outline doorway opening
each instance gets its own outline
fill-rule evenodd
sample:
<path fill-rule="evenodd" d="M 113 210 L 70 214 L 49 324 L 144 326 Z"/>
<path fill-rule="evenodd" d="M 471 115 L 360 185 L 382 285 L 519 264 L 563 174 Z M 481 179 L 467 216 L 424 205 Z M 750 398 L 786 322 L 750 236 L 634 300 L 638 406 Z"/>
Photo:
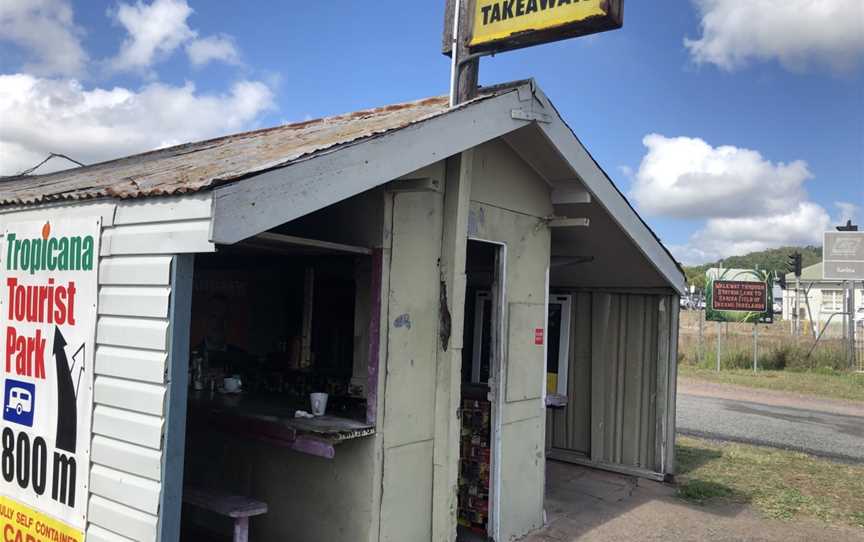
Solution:
<path fill-rule="evenodd" d="M 504 245 L 476 240 L 468 240 L 466 267 L 466 290 L 463 339 L 461 393 L 461 424 L 458 496 L 458 541 L 495 540 L 497 479 L 496 473 L 499 436 L 498 422 L 499 408 L 497 402 L 503 356 L 502 343 L 504 264 Z"/>

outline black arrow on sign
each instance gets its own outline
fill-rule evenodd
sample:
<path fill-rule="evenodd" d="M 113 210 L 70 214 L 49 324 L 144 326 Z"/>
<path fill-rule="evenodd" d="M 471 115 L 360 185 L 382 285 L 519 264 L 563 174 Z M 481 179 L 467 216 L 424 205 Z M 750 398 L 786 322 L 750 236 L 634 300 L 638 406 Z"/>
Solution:
<path fill-rule="evenodd" d="M 53 352 L 55 357 L 57 380 L 57 420 L 56 447 L 71 453 L 75 453 L 77 441 L 77 404 L 75 390 L 65 350 L 66 343 L 65 339 L 57 326 L 55 326 Z"/>

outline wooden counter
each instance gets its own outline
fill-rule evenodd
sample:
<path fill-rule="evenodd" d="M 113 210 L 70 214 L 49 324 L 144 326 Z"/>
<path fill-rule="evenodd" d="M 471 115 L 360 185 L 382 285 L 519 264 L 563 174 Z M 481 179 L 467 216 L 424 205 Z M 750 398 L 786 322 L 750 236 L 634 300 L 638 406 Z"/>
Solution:
<path fill-rule="evenodd" d="M 331 459 L 335 456 L 335 446 L 346 441 L 375 435 L 375 426 L 358 419 L 328 415 L 312 418 L 294 418 L 296 410 L 304 408 L 291 403 L 290 399 L 280 395 L 219 394 L 206 391 L 189 391 L 188 422 L 192 431 L 197 431 L 215 428 L 236 435 L 244 436 L 301 452 Z M 359 419 L 366 412 L 360 412 Z"/>

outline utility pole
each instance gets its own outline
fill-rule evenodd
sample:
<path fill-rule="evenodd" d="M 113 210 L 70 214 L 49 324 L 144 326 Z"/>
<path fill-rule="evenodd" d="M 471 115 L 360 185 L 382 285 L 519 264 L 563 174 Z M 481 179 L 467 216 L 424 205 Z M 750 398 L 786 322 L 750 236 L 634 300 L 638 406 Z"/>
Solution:
<path fill-rule="evenodd" d="M 451 71 L 450 106 L 454 107 L 473 99 L 477 94 L 479 75 L 479 56 L 471 56 L 468 46 L 468 41 L 470 37 L 470 30 L 473 20 L 472 0 L 455 0 L 453 26 L 453 39 L 451 53 Z"/>

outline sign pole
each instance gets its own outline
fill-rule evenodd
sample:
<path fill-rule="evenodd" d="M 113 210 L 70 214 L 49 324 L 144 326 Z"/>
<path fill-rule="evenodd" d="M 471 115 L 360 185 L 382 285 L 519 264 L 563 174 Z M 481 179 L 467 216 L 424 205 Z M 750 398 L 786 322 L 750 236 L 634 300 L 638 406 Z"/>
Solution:
<path fill-rule="evenodd" d="M 795 327 L 795 337 L 800 341 L 802 325 L 801 318 L 802 305 L 801 296 L 801 282 L 799 278 L 796 278 L 796 304 Z"/>
<path fill-rule="evenodd" d="M 716 371 L 719 373 L 721 369 L 721 324 L 718 320 L 717 325 L 717 342 L 716 367 Z"/>
<path fill-rule="evenodd" d="M 849 284 L 849 293 L 847 297 L 848 303 L 849 324 L 848 335 L 849 347 L 850 369 L 855 370 L 857 363 L 857 357 L 855 335 L 856 330 L 855 313 L 855 282 L 851 281 Z"/>
<path fill-rule="evenodd" d="M 755 374 L 758 368 L 757 364 L 758 354 L 758 322 L 754 322 L 753 331 L 753 368 Z"/>
<path fill-rule="evenodd" d="M 705 314 L 705 310 L 700 308 L 699 323 L 699 331 L 698 354 L 698 360 L 700 363 L 704 361 L 704 333 L 703 333 Z"/>
<path fill-rule="evenodd" d="M 476 96 L 479 76 L 479 58 L 470 58 L 470 53 L 468 47 L 468 41 L 470 36 L 471 8 L 473 4 L 472 0 L 455 0 L 451 52 L 450 108 L 468 101 Z"/>

